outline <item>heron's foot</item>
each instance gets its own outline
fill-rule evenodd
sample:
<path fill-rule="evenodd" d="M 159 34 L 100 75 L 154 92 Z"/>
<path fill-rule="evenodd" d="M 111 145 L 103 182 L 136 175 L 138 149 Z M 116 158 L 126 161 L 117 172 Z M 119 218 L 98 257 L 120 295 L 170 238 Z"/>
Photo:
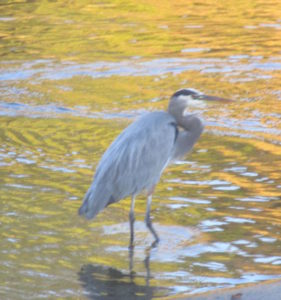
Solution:
<path fill-rule="evenodd" d="M 134 278 L 136 274 L 136 271 L 135 273 L 133 269 L 134 267 L 134 245 L 130 245 L 129 248 L 128 255 L 129 253 L 129 264 L 130 278 L 133 279 L 134 279 Z"/>
<path fill-rule="evenodd" d="M 150 247 L 152 248 L 150 249 L 156 248 L 158 245 L 160 241 L 159 237 L 158 239 L 153 242 Z"/>
<path fill-rule="evenodd" d="M 153 226 L 152 227 L 152 223 L 149 214 L 146 218 L 146 225 L 148 229 L 149 229 L 153 236 L 154 236 L 155 240 L 153 244 L 154 244 L 154 247 L 158 244 L 160 240 Z"/>

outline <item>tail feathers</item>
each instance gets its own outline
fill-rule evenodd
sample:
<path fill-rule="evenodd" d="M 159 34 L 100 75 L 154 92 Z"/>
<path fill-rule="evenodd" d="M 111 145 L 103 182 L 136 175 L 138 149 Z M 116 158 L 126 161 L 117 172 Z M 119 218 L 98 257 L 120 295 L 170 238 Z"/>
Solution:
<path fill-rule="evenodd" d="M 83 215 L 84 216 L 88 219 L 94 218 L 98 213 L 100 211 L 96 208 L 98 208 L 95 202 L 96 200 L 94 196 L 94 194 L 91 188 L 87 191 L 87 192 L 83 200 L 83 203 L 79 209 L 79 215 Z"/>
<path fill-rule="evenodd" d="M 87 218 L 89 207 L 88 201 L 86 198 L 83 203 L 79 209 L 78 212 L 79 215 L 81 216 L 85 215 L 86 219 Z"/>
<path fill-rule="evenodd" d="M 108 197 L 104 196 L 103 197 L 99 197 L 91 187 L 86 194 L 84 198 L 83 203 L 79 209 L 78 214 L 84 216 L 88 219 L 92 219 L 93 218 L 108 205 L 114 202 L 112 196 Z"/>

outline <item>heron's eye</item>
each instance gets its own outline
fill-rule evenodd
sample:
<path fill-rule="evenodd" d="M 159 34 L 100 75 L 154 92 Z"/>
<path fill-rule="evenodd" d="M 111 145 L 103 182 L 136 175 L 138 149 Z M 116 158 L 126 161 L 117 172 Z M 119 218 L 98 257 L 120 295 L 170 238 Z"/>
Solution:
<path fill-rule="evenodd" d="M 199 94 L 191 94 L 191 98 L 195 100 L 198 100 L 199 98 L 199 100 L 203 97 Z"/>
<path fill-rule="evenodd" d="M 197 95 L 196 96 L 195 98 L 199 100 L 204 99 L 204 95 L 199 95 L 201 94 Z"/>

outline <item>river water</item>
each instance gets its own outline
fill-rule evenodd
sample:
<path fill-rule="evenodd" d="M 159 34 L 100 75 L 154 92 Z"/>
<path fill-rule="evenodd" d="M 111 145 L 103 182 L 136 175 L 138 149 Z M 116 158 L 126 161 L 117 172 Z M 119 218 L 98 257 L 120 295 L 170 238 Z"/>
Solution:
<path fill-rule="evenodd" d="M 278 278 L 281 274 L 281 179 L 281 32 L 281 1 L 175 1 L 40 1 L 3 1 L 0 6 L 1 61 L 0 66 L 0 199 L 1 203 L 0 232 L 0 294 L 2 299 L 54 299 L 66 297 L 76 299 L 149 299 L 200 293 L 214 289 Z M 232 105 L 214 105 L 194 110 L 206 121 L 206 130 L 192 152 L 186 158 L 167 168 L 155 190 L 152 206 L 153 223 L 162 240 L 156 248 L 150 248 L 153 239 L 143 223 L 146 201 L 142 194 L 136 201 L 136 245 L 134 251 L 128 251 L 129 237 L 128 217 L 130 198 L 111 205 L 93 221 L 87 221 L 76 215 L 83 196 L 91 182 L 94 171 L 102 154 L 117 135 L 131 122 L 146 111 L 166 109 L 169 97 L 176 89 L 190 86 L 205 93 L 233 99 Z"/>

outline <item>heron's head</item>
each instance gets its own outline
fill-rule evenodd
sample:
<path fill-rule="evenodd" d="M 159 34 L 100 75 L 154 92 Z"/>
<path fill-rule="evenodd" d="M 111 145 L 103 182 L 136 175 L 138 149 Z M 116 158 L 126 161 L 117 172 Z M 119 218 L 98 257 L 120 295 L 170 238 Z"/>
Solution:
<path fill-rule="evenodd" d="M 204 108 L 206 106 L 206 102 L 209 101 L 231 102 L 233 101 L 231 100 L 214 96 L 207 95 L 197 90 L 191 88 L 187 88 L 185 89 L 181 89 L 175 92 L 171 97 L 169 105 L 168 110 L 171 114 L 175 114 L 176 112 L 183 111 L 188 107 L 200 108 Z"/>

